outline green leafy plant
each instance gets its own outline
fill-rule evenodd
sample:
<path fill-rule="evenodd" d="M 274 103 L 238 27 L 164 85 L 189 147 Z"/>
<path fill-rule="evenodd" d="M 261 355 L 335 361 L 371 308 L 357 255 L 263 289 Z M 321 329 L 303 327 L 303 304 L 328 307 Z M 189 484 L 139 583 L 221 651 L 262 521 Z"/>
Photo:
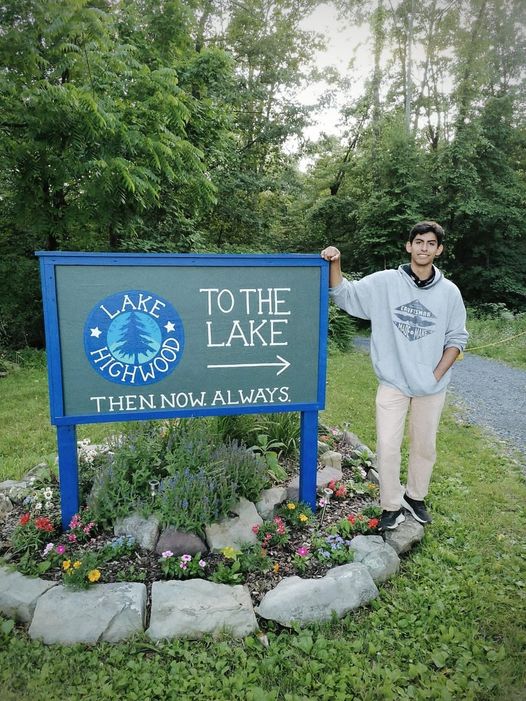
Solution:
<path fill-rule="evenodd" d="M 311 507 L 309 505 L 302 502 L 287 501 L 279 508 L 278 515 L 282 517 L 290 527 L 305 528 L 313 522 L 314 518 L 314 514 Z"/>
<path fill-rule="evenodd" d="M 53 534 L 56 529 L 49 517 L 45 516 L 32 517 L 28 511 L 20 517 L 19 522 L 12 533 L 10 541 L 10 547 L 13 552 L 21 555 L 25 554 L 30 555 L 35 554 Z"/>
<path fill-rule="evenodd" d="M 205 560 L 201 558 L 201 553 L 198 553 L 193 556 L 189 554 L 184 554 L 180 556 L 175 556 L 172 551 L 167 550 L 161 554 L 160 563 L 161 570 L 166 578 L 187 579 L 205 577 L 207 564 Z"/>
<path fill-rule="evenodd" d="M 317 537 L 312 539 L 313 556 L 321 563 L 333 565 L 339 565 L 346 564 L 353 561 L 354 557 L 354 552 L 350 547 L 350 541 L 343 538 L 338 534 L 332 534 L 324 537 Z"/>
<path fill-rule="evenodd" d="M 301 574 L 305 573 L 308 569 L 312 561 L 312 556 L 310 548 L 307 546 L 301 546 L 297 548 L 293 556 L 292 563 L 295 569 Z"/>
<path fill-rule="evenodd" d="M 287 471 L 279 462 L 279 450 L 284 447 L 283 443 L 275 440 L 271 440 L 267 434 L 257 434 L 257 444 L 251 446 L 249 450 L 262 456 L 266 464 L 268 473 L 271 479 L 275 482 L 282 482 L 287 476 Z"/>
<path fill-rule="evenodd" d="M 62 561 L 63 579 L 64 586 L 74 589 L 86 589 L 91 585 L 97 583 L 101 578 L 100 561 L 97 552 L 83 552 L 77 557 L 73 555 L 69 558 Z"/>
<path fill-rule="evenodd" d="M 212 582 L 233 585 L 243 583 L 245 576 L 241 567 L 241 563 L 239 559 L 235 559 L 231 562 L 220 562 L 215 570 L 209 578 Z"/>
<path fill-rule="evenodd" d="M 282 518 L 276 515 L 271 521 L 265 521 L 261 524 L 253 525 L 252 530 L 256 535 L 258 540 L 263 548 L 267 549 L 269 547 L 283 545 L 289 541 L 289 534 Z"/>
<path fill-rule="evenodd" d="M 270 443 L 280 444 L 279 456 L 282 457 L 294 458 L 297 454 L 299 449 L 300 427 L 299 414 L 296 412 L 281 412 L 279 413 L 269 414 L 260 416 L 253 430 L 257 434 L 261 434 L 265 435 Z"/>
<path fill-rule="evenodd" d="M 370 534 L 376 532 L 379 521 L 378 517 L 367 517 L 362 513 L 360 514 L 351 514 L 346 517 L 339 520 L 332 528 L 332 533 L 348 538 L 358 534 Z"/>

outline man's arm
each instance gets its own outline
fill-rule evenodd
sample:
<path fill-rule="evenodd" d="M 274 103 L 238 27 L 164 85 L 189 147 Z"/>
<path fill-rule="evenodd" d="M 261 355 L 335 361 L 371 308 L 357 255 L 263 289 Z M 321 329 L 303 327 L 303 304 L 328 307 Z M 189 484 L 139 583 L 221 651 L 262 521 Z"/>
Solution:
<path fill-rule="evenodd" d="M 454 363 L 460 352 L 459 348 L 453 347 L 449 347 L 444 350 L 442 357 L 434 370 L 434 375 L 437 381 L 438 382 Z"/>
<path fill-rule="evenodd" d="M 321 257 L 328 261 L 330 263 L 329 282 L 330 288 L 335 288 L 342 282 L 343 278 L 341 271 L 341 255 L 339 250 L 335 246 L 330 246 L 321 251 Z"/>

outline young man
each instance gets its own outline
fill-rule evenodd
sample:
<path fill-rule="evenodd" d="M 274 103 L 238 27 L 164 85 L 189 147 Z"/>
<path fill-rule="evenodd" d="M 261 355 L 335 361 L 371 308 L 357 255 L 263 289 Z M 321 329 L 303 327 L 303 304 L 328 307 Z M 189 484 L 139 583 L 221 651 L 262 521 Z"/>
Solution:
<path fill-rule="evenodd" d="M 379 383 L 376 399 L 377 454 L 382 514 L 379 530 L 394 529 L 405 520 L 404 507 L 422 524 L 431 522 L 425 503 L 436 455 L 436 435 L 453 364 L 467 342 L 466 313 L 460 292 L 432 263 L 442 253 L 444 230 L 434 221 L 423 221 L 412 227 L 405 249 L 410 255 L 410 263 L 395 269 L 381 271 L 367 276 L 355 283 L 342 278 L 339 250 L 331 245 L 320 253 L 330 264 L 330 294 L 335 303 L 351 315 L 372 321 L 371 358 Z M 406 493 L 400 485 L 400 451 L 406 416 L 410 408 L 409 428 L 410 450 Z"/>

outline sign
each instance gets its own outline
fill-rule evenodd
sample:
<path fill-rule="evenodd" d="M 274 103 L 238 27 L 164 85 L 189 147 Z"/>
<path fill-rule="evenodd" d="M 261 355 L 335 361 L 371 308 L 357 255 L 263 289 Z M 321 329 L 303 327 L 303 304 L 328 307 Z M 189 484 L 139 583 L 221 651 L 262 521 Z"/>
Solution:
<path fill-rule="evenodd" d="M 306 413 L 314 415 L 317 427 L 317 411 L 324 407 L 328 292 L 328 264 L 316 255 L 207 255 L 60 253 L 39 252 L 47 345 L 51 419 L 59 432 L 59 461 L 62 436 L 69 429 L 67 444 L 76 443 L 70 432 L 80 423 L 167 418 L 175 417 L 286 411 L 302 411 L 302 431 Z M 315 474 L 313 495 L 304 500 L 315 503 Z"/>

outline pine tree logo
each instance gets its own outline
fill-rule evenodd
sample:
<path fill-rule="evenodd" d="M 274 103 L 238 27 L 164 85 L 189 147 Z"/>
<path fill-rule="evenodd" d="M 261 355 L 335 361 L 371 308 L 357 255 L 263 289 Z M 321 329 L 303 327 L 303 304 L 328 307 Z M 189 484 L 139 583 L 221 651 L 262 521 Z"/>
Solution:
<path fill-rule="evenodd" d="M 175 308 L 168 300 L 152 292 L 141 290 L 131 290 L 114 294 L 98 302 L 90 312 L 84 327 L 84 346 L 87 359 L 94 370 L 108 381 L 128 385 L 137 386 L 159 382 L 171 373 L 180 362 L 184 347 L 184 332 L 182 322 Z"/>

